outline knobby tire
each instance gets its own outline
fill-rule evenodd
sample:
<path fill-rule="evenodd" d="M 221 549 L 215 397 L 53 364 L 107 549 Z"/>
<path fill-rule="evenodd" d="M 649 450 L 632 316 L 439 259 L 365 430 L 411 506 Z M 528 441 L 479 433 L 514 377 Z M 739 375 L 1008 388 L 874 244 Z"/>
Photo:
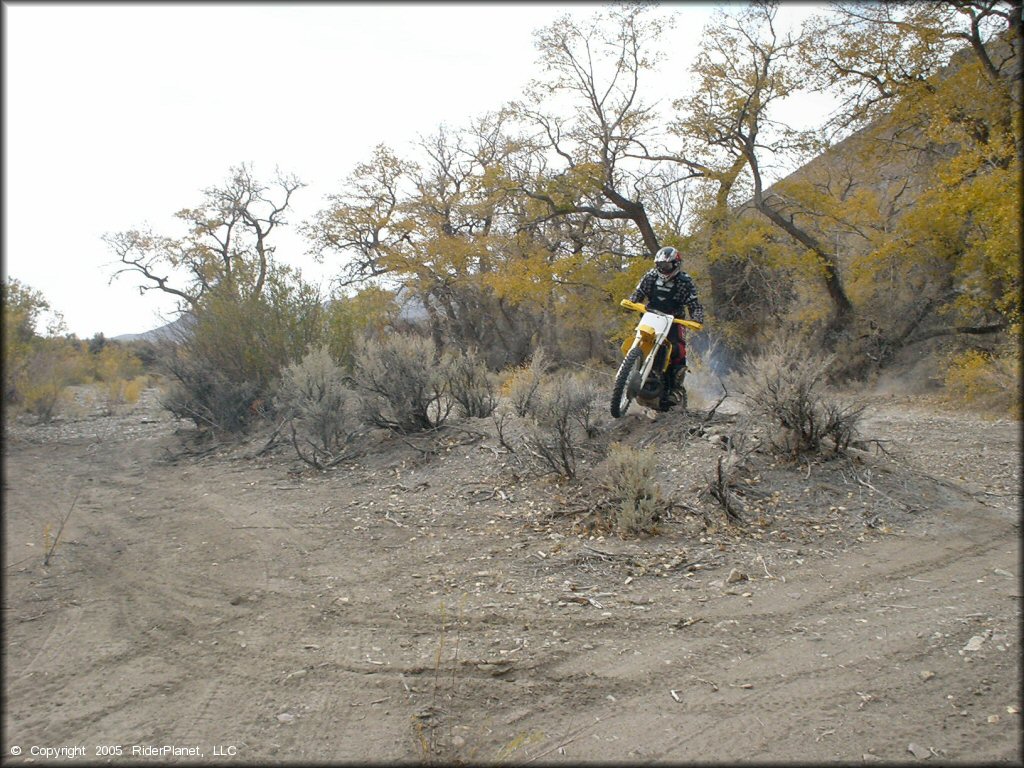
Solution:
<path fill-rule="evenodd" d="M 613 418 L 618 418 L 626 413 L 633 398 L 626 398 L 623 406 L 623 400 L 631 373 L 637 367 L 637 363 L 643 357 L 643 350 L 639 347 L 634 347 L 627 354 L 617 372 L 612 394 L 611 407 L 611 414 Z"/>

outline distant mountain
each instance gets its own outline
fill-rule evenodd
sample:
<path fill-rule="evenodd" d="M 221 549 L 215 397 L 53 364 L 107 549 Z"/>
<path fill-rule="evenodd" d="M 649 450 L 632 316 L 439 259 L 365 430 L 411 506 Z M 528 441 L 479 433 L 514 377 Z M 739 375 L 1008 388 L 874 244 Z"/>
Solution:
<path fill-rule="evenodd" d="M 193 315 L 183 314 L 178 319 L 152 330 L 137 334 L 123 334 L 112 338 L 112 340 L 124 342 L 133 341 L 143 341 L 156 342 L 170 339 L 172 340 L 181 338 L 194 324 Z"/>

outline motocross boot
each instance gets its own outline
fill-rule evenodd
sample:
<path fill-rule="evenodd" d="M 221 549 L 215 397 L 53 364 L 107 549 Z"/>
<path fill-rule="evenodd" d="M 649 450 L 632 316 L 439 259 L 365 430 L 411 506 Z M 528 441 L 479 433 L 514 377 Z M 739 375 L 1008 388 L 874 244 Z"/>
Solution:
<path fill-rule="evenodd" d="M 666 411 L 675 406 L 678 402 L 675 391 L 678 366 L 671 366 L 665 371 L 664 384 L 659 404 L 659 410 Z"/>
<path fill-rule="evenodd" d="M 680 364 L 669 367 L 665 375 L 665 384 L 660 404 L 661 410 L 667 410 L 682 403 L 685 411 L 687 401 L 685 390 L 682 385 L 687 371 L 685 361 Z"/>

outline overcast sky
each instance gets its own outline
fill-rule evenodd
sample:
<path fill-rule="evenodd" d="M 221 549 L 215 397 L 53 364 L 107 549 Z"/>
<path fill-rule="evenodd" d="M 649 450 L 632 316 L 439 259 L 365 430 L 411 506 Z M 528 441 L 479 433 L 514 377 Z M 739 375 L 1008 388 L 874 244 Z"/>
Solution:
<path fill-rule="evenodd" d="M 400 4 L 117 4 L 4 2 L 4 273 L 40 291 L 80 338 L 143 332 L 164 323 L 174 303 L 152 291 L 141 297 L 130 274 L 107 285 L 117 266 L 101 235 L 149 225 L 162 234 L 180 234 L 173 212 L 202 201 L 202 189 L 225 181 L 229 167 L 249 161 L 257 178 L 270 181 L 277 166 L 309 185 L 296 194 L 292 225 L 314 214 L 350 171 L 382 142 L 405 154 L 411 142 L 445 124 L 456 127 L 519 96 L 529 79 L 538 73 L 532 32 L 566 12 L 589 17 L 597 4 L 518 3 Z M 678 71 L 678 97 L 686 88 L 683 78 L 712 7 L 707 4 L 665 5 L 682 16 L 672 35 L 674 54 L 669 65 Z M 309 278 L 328 276 L 295 248 L 278 250 L 278 259 L 301 267 Z"/>

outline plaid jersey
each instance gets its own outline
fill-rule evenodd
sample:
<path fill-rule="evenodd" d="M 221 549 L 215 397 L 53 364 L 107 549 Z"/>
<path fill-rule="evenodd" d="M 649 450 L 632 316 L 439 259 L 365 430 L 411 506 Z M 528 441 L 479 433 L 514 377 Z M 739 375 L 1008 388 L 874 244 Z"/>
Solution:
<path fill-rule="evenodd" d="M 667 280 L 654 268 L 643 276 L 630 298 L 633 302 L 646 303 L 649 309 L 664 312 L 683 319 L 687 308 L 691 319 L 699 323 L 704 323 L 704 309 L 697 296 L 696 288 L 690 276 L 682 272 Z"/>

